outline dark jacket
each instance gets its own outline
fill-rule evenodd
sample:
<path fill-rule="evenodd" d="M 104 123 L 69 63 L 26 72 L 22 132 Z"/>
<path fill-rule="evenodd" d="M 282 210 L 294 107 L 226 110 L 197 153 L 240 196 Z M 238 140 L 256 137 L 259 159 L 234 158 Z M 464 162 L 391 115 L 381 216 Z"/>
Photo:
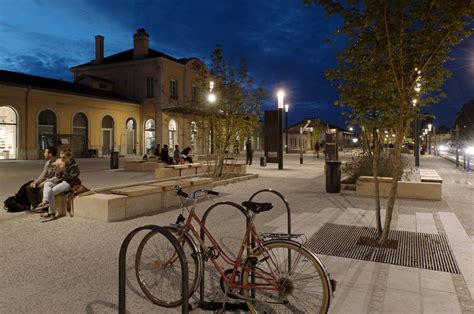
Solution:
<path fill-rule="evenodd" d="M 56 176 L 52 178 L 47 180 L 48 181 L 56 182 L 58 183 L 62 181 L 64 181 L 68 183 L 71 187 L 81 184 L 81 182 L 79 178 L 80 171 L 78 166 L 74 159 L 71 159 L 70 163 L 66 165 L 65 166 L 62 172 L 57 169 L 56 170 Z"/>
<path fill-rule="evenodd" d="M 160 157 L 163 162 L 167 162 L 169 159 L 169 154 L 168 149 L 164 148 L 162 148 L 160 155 Z"/>

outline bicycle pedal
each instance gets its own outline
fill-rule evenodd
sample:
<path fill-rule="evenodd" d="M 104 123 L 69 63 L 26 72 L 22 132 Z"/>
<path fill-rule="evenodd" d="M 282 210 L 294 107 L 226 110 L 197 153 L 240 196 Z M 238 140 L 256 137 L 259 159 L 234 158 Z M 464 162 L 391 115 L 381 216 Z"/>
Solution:
<path fill-rule="evenodd" d="M 259 261 L 258 262 L 258 258 L 254 256 L 251 256 L 247 258 L 248 262 L 250 262 L 252 266 L 253 266 L 257 265 Z"/>

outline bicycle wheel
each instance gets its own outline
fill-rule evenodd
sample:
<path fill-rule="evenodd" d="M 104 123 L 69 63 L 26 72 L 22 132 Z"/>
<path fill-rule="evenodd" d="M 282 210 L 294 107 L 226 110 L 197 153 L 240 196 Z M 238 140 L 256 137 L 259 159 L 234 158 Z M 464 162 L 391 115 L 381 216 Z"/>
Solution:
<path fill-rule="evenodd" d="M 242 285 L 251 284 L 251 274 L 255 275 L 255 289 L 243 289 L 243 294 L 250 311 L 254 313 L 326 313 L 328 309 L 331 295 L 331 288 L 329 279 L 323 265 L 319 261 L 308 249 L 292 242 L 280 241 L 263 243 L 264 249 L 257 249 L 253 254 L 259 259 L 254 266 L 247 265 L 242 272 Z M 289 252 L 291 256 L 291 268 L 289 269 Z M 252 290 L 255 296 L 251 295 Z"/>
<path fill-rule="evenodd" d="M 162 234 L 152 231 L 145 236 L 139 245 L 136 256 L 135 265 L 135 270 L 138 282 L 145 295 L 153 302 L 158 305 L 166 307 L 173 307 L 181 304 L 182 300 L 181 286 L 182 284 L 182 272 L 180 262 L 175 249 L 171 243 Z M 189 293 L 188 298 L 192 296 L 196 289 L 201 276 L 201 262 L 200 257 L 192 240 L 187 235 L 180 240 L 186 257 L 188 265 Z M 173 227 L 164 227 L 177 237 L 177 229 Z"/>

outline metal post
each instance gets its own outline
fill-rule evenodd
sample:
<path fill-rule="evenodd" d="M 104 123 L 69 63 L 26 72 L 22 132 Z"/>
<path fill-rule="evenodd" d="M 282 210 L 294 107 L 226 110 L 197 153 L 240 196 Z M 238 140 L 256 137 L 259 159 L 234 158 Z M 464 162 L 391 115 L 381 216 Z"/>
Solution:
<path fill-rule="evenodd" d="M 285 144 L 286 150 L 286 154 L 288 154 L 288 111 L 286 111 L 285 116 L 285 120 L 286 132 L 285 137 L 286 135 L 286 146 Z"/>
<path fill-rule="evenodd" d="M 460 126 L 456 125 L 456 146 L 455 144 L 456 150 L 456 167 L 459 167 L 459 127 Z"/>
<path fill-rule="evenodd" d="M 414 129 L 415 145 L 414 149 L 415 161 L 415 166 L 418 167 L 420 166 L 420 152 L 419 133 L 418 118 L 416 117 L 414 122 L 415 126 Z"/>
<path fill-rule="evenodd" d="M 283 155 L 282 138 L 283 134 L 282 124 L 283 108 L 278 108 L 278 153 L 278 169 L 281 170 L 283 169 Z"/>
<path fill-rule="evenodd" d="M 303 140 L 302 138 L 303 130 L 300 126 L 300 135 L 299 139 L 300 153 L 300 164 L 303 164 L 303 148 L 302 144 Z"/>
<path fill-rule="evenodd" d="M 427 137 L 428 135 L 428 154 L 431 155 L 431 131 L 429 131 Z"/>

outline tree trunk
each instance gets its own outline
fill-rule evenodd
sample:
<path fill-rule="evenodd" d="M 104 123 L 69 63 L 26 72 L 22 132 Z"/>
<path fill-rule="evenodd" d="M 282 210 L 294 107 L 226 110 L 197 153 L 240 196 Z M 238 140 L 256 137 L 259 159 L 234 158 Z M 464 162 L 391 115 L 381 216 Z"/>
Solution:
<path fill-rule="evenodd" d="M 387 202 L 387 206 L 386 210 L 385 221 L 382 235 L 378 242 L 382 245 L 385 245 L 388 239 L 390 229 L 391 225 L 392 216 L 396 198 L 398 186 L 398 178 L 401 168 L 401 146 L 404 134 L 403 121 L 400 121 L 397 130 L 397 135 L 394 150 L 393 163 L 392 182 L 389 195 Z"/>
<path fill-rule="evenodd" d="M 379 185 L 378 174 L 380 155 L 380 146 L 379 135 L 376 129 L 377 128 L 373 128 L 373 133 L 374 151 L 372 157 L 373 174 L 375 191 L 375 208 L 376 216 L 377 236 L 379 239 L 382 234 L 381 214 L 380 201 L 380 192 Z"/>

